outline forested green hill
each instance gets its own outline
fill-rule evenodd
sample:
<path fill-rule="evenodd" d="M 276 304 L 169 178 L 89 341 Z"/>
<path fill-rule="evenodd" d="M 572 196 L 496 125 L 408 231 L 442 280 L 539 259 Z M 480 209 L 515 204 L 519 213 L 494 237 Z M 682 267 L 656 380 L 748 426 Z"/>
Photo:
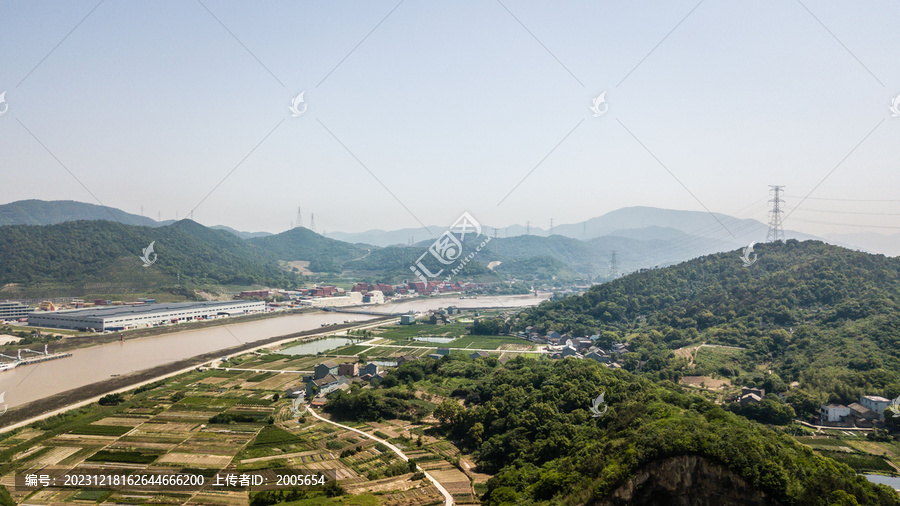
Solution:
<path fill-rule="evenodd" d="M 202 285 L 247 285 L 260 284 L 285 287 L 295 287 L 300 277 L 280 269 L 274 255 L 224 231 L 213 230 L 189 220 L 182 220 L 171 225 L 154 228 L 99 221 L 77 221 L 45 226 L 0 226 L 0 250 L 4 254 L 0 266 L 0 284 L 13 283 L 29 284 L 46 282 L 65 283 L 108 279 L 112 280 L 135 277 L 145 277 L 150 275 Z M 153 240 L 157 261 L 150 266 L 144 268 L 140 256 Z"/>
<path fill-rule="evenodd" d="M 370 248 L 327 238 L 303 227 L 299 227 L 274 235 L 248 239 L 247 242 L 266 250 L 280 260 L 291 261 L 301 260 L 310 262 L 310 270 L 317 272 L 340 272 L 342 264 L 347 261 L 362 257 L 367 254 Z"/>
<path fill-rule="evenodd" d="M 359 396 L 369 396 L 375 418 L 398 402 L 398 397 L 412 384 L 430 391 L 454 387 L 452 398 L 445 399 L 434 411 L 445 435 L 465 450 L 474 451 L 479 470 L 492 474 L 484 501 L 485 505 L 542 504 L 780 504 L 797 505 L 868 504 L 900 504 L 897 494 L 887 487 L 873 485 L 849 467 L 820 456 L 789 437 L 742 418 L 670 382 L 653 383 L 648 378 L 608 369 L 590 360 L 536 360 L 519 357 L 500 366 L 496 359 L 465 360 L 448 357 L 440 361 L 422 360 L 406 363 L 383 380 L 384 395 L 374 396 L 361 391 L 354 394 L 337 394 L 325 408 L 338 415 Z M 600 394 L 605 395 L 596 418 L 589 409 Z M 457 399 L 465 399 L 465 407 Z"/>
<path fill-rule="evenodd" d="M 634 369 L 640 361 L 648 361 L 641 370 L 664 379 L 678 379 L 681 375 L 716 374 L 740 384 L 767 385 L 770 392 L 786 392 L 790 383 L 797 380 L 801 385 L 787 393 L 799 415 L 812 415 L 822 401 L 855 402 L 862 393 L 893 398 L 900 394 L 900 259 L 853 251 L 813 241 L 799 242 L 793 241 L 757 245 L 758 262 L 744 268 L 739 252 L 710 255 L 667 268 L 643 271 L 591 288 L 587 293 L 547 303 L 521 313 L 516 329 L 532 325 L 543 331 L 551 329 L 581 335 L 608 332 L 616 339 L 630 342 L 634 354 L 626 357 L 625 367 Z M 747 348 L 734 358 L 695 369 L 670 352 L 675 349 L 702 343 L 725 345 Z"/>

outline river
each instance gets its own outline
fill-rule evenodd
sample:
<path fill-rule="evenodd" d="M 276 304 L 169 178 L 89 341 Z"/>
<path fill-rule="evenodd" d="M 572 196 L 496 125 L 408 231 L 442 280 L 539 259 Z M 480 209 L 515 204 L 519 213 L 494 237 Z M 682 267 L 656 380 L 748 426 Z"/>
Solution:
<path fill-rule="evenodd" d="M 68 390 L 107 379 L 114 375 L 120 375 L 169 363 L 245 343 L 255 342 L 272 337 L 320 328 L 323 323 L 342 323 L 346 321 L 368 321 L 374 316 L 325 312 L 314 312 L 222 325 L 104 344 L 72 351 L 72 357 L 19 367 L 0 374 L 0 394 L 5 393 L 5 402 L 10 408 Z M 481 297 L 474 299 L 441 298 L 413 299 L 366 309 L 386 313 L 429 310 L 452 305 L 462 307 L 507 306 L 511 307 L 533 305 L 547 297 L 536 298 L 532 296 Z"/>

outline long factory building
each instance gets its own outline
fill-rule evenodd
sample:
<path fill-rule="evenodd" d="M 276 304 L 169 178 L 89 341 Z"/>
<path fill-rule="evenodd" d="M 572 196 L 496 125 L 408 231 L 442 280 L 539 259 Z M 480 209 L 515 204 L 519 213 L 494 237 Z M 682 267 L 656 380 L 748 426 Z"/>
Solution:
<path fill-rule="evenodd" d="M 115 331 L 179 323 L 225 316 L 236 316 L 265 311 L 265 301 L 224 301 L 215 302 L 161 303 L 144 305 L 95 307 L 91 308 L 55 311 L 39 311 L 31 313 L 28 321 L 29 325 L 34 326 L 82 330 Z"/>

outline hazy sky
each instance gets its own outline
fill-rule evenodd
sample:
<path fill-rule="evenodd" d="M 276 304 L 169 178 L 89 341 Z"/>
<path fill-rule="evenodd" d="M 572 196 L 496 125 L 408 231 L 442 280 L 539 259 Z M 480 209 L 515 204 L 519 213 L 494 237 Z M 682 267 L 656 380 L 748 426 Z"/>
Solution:
<path fill-rule="evenodd" d="M 525 2 L 518 0 L 453 1 L 277 2 L 75 0 L 64 2 L 3 2 L 0 18 L 0 92 L 6 91 L 0 122 L 0 204 L 28 198 L 96 202 L 166 220 L 196 208 L 194 219 L 207 225 L 226 224 L 242 230 L 287 230 L 299 207 L 315 216 L 317 229 L 350 231 L 450 224 L 464 210 L 488 225 L 573 223 L 632 205 L 715 211 L 766 221 L 767 184 L 786 184 L 788 211 L 820 185 L 786 223 L 788 228 L 810 232 L 900 232 L 900 141 L 900 121 L 888 108 L 900 92 L 900 2 L 794 1 Z M 596 118 L 590 110 L 593 98 L 604 92 L 609 111 Z M 288 106 L 303 91 L 306 113 L 292 118 Z"/>

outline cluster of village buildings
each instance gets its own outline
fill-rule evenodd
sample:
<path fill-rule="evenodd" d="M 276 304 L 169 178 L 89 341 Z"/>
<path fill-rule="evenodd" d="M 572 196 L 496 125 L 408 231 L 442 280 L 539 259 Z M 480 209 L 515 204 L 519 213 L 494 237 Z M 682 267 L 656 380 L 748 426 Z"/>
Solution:
<path fill-rule="evenodd" d="M 339 363 L 329 360 L 323 361 L 315 366 L 313 374 L 303 377 L 303 387 L 288 388 L 285 393 L 287 397 L 292 398 L 305 397 L 313 407 L 324 405 L 327 397 L 335 392 L 349 390 L 351 384 L 355 382 L 364 383 L 378 382 L 386 377 L 387 372 L 385 368 L 398 367 L 407 362 L 418 360 L 416 355 L 403 355 L 392 360 L 386 361 L 370 362 L 364 365 L 355 362 L 351 363 Z M 427 355 L 428 358 L 439 359 L 450 354 L 450 348 L 438 348 L 436 353 Z M 477 351 L 469 354 L 470 359 L 476 359 L 491 356 L 487 351 Z M 503 363 L 508 360 L 500 359 Z"/>
<path fill-rule="evenodd" d="M 819 422 L 823 425 L 831 425 L 839 427 L 872 427 L 876 421 L 885 421 L 885 411 L 893 402 L 881 396 L 865 395 L 859 397 L 859 402 L 847 405 L 831 404 L 823 405 L 820 410 Z"/>
<path fill-rule="evenodd" d="M 596 345 L 596 341 L 600 339 L 600 335 L 596 334 L 589 337 L 573 337 L 553 331 L 543 335 L 534 331 L 533 327 L 528 327 L 523 331 L 518 333 L 518 337 L 524 338 L 536 343 L 547 344 L 546 349 L 550 354 L 551 359 L 560 359 L 571 357 L 582 359 L 590 359 L 605 365 L 610 368 L 622 368 L 619 359 L 623 354 L 630 352 L 627 343 L 613 342 L 609 350 L 605 350 Z"/>
<path fill-rule="evenodd" d="M 822 405 L 816 422 L 821 425 L 827 426 L 851 428 L 855 427 L 870 428 L 876 423 L 885 419 L 885 411 L 893 402 L 881 396 L 869 395 L 864 395 L 859 397 L 859 402 L 855 402 L 848 405 L 836 404 L 830 404 Z M 766 394 L 765 389 L 748 387 L 744 386 L 739 396 L 729 397 L 727 401 L 739 402 L 743 405 L 760 403 Z M 777 394 L 780 398 L 784 399 L 784 394 Z"/>

